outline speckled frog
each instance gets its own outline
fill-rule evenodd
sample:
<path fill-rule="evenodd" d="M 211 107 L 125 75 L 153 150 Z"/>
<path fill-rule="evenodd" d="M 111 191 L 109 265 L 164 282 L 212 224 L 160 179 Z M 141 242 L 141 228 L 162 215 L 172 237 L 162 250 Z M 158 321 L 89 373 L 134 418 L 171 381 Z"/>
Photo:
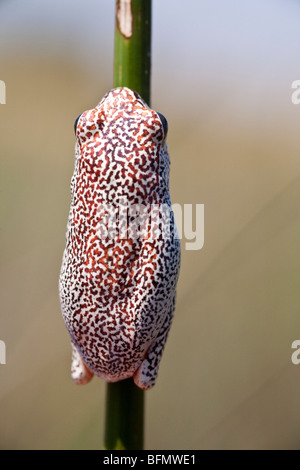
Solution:
<path fill-rule="evenodd" d="M 77 384 L 85 384 L 96 374 L 110 383 L 132 377 L 137 386 L 143 389 L 149 389 L 155 384 L 159 365 L 173 317 L 180 260 L 180 246 L 171 205 L 169 189 L 169 155 L 166 141 L 167 121 L 162 115 L 150 109 L 137 93 L 127 88 L 117 88 L 108 92 L 96 107 L 81 114 L 75 122 L 76 141 L 74 173 L 71 182 L 71 204 L 68 221 L 66 243 L 61 270 L 59 290 L 63 317 L 71 338 L 72 348 L 72 377 Z"/>

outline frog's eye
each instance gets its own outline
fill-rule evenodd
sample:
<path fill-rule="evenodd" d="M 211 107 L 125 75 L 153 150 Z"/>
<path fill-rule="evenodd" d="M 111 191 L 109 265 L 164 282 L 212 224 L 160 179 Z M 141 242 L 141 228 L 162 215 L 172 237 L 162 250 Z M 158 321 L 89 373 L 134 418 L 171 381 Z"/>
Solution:
<path fill-rule="evenodd" d="M 78 122 L 80 118 L 83 113 L 80 113 L 76 119 L 74 123 L 74 130 L 76 136 L 76 133 Z"/>
<path fill-rule="evenodd" d="M 168 131 L 168 124 L 167 120 L 161 113 L 157 112 L 157 114 L 159 117 L 163 127 L 164 134 L 164 138 L 166 139 Z"/>

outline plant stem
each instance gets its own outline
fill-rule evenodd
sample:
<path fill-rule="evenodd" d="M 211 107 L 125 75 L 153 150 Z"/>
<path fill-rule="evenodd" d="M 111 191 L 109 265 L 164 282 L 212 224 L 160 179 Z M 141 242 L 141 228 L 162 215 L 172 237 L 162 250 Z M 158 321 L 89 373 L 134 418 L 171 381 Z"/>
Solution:
<path fill-rule="evenodd" d="M 117 0 L 116 13 L 115 47 L 114 58 L 114 87 L 125 86 L 138 92 L 145 101 L 150 105 L 150 89 L 151 67 L 151 0 Z M 125 13 L 122 17 L 123 11 Z"/>
<path fill-rule="evenodd" d="M 119 382 L 107 384 L 106 409 L 105 447 L 107 450 L 138 450 L 143 449 L 144 407 L 144 392 L 136 386 L 131 378 Z"/>
<path fill-rule="evenodd" d="M 151 0 L 116 0 L 116 20 L 114 66 L 114 87 L 125 86 L 139 93 L 144 100 L 150 105 L 151 45 Z M 131 378 L 119 382 L 107 384 L 105 436 L 105 448 L 111 450 L 123 449 L 130 450 L 138 450 L 143 449 L 144 421 L 144 392 L 136 386 Z"/>

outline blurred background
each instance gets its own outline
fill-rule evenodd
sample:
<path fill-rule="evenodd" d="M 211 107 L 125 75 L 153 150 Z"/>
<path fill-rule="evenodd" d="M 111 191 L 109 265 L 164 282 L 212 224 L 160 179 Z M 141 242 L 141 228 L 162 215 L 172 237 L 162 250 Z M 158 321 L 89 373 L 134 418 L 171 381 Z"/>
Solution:
<path fill-rule="evenodd" d="M 153 0 L 152 107 L 163 113 L 169 121 L 169 147 L 171 158 L 171 192 L 173 204 L 205 204 L 205 242 L 202 251 L 186 251 L 182 239 L 182 264 L 176 313 L 161 365 L 157 385 L 146 394 L 146 449 L 300 449 L 300 366 L 293 365 L 291 343 L 300 337 L 299 255 L 300 217 L 300 107 L 291 103 L 292 82 L 300 78 L 300 3 L 293 0 L 205 0 Z M 70 377 L 70 351 L 69 337 L 62 320 L 58 295 L 58 282 L 70 201 L 69 185 L 74 165 L 74 120 L 81 111 L 94 107 L 112 86 L 112 75 L 115 2 L 90 0 L 40 1 L 0 0 L 0 79 L 6 82 L 6 105 L 0 105 L 1 182 L 0 187 L 1 298 L 0 339 L 5 341 L 7 350 L 6 365 L 0 365 L 0 449 L 101 449 L 104 423 L 105 383 L 96 377 L 88 386 L 76 387 Z"/>

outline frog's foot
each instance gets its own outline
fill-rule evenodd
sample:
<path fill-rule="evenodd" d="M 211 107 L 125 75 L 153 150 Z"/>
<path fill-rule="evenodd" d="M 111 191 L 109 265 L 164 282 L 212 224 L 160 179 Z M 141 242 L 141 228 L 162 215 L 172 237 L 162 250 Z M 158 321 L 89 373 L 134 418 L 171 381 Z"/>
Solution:
<path fill-rule="evenodd" d="M 84 362 L 79 353 L 77 349 L 73 343 L 71 343 L 72 347 L 72 355 L 71 374 L 72 378 L 76 384 L 81 385 L 88 383 L 92 378 L 94 374 L 91 372 Z"/>
<path fill-rule="evenodd" d="M 133 379 L 136 385 L 142 389 L 146 390 L 151 388 L 155 385 L 157 377 L 160 362 L 170 328 L 172 320 L 174 314 L 175 304 L 175 297 L 168 312 L 161 328 L 157 337 L 154 341 L 149 348 L 141 365 L 134 374 Z"/>

